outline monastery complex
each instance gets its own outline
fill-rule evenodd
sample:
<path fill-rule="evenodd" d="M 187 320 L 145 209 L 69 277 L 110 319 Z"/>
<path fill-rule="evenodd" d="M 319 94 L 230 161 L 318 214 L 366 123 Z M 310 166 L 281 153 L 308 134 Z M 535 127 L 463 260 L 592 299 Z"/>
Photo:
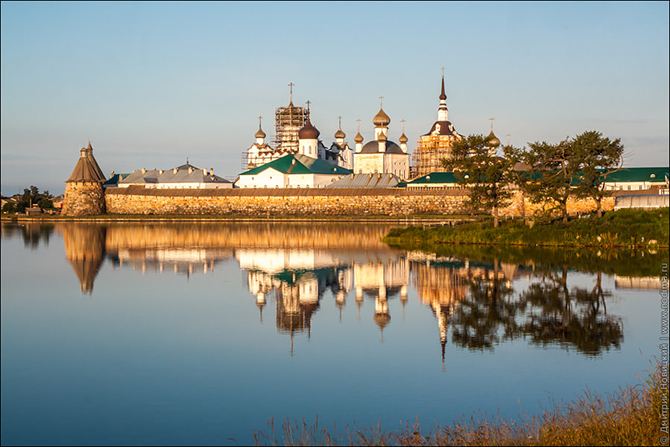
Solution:
<path fill-rule="evenodd" d="M 452 172 L 447 172 L 440 161 L 450 158 L 453 144 L 463 138 L 449 121 L 444 79 L 442 75 L 437 118 L 428 132 L 418 138 L 416 151 L 408 153 L 408 139 L 403 130 L 396 143 L 391 140 L 390 128 L 391 118 L 385 113 L 381 100 L 379 110 L 372 120 L 374 139 L 365 143 L 360 131 L 360 119 L 353 147 L 348 144 L 340 122 L 332 144 L 328 146 L 320 139 L 321 133 L 312 123 L 309 100 L 306 108 L 294 105 L 291 85 L 289 105 L 275 109 L 275 134 L 272 144 L 267 143 L 260 116 L 254 143 L 242 153 L 243 172 L 232 182 L 214 174 L 214 168 L 200 168 L 189 163 L 169 169 L 138 169 L 128 174 L 111 173 L 107 179 L 94 157 L 90 142 L 80 152 L 80 157 L 66 184 L 62 214 L 72 216 L 110 214 L 195 214 L 290 215 L 367 215 L 455 214 L 465 212 L 462 199 L 466 194 Z M 607 189 L 634 191 L 645 190 L 653 187 L 667 190 L 667 168 L 629 168 L 608 178 Z M 533 206 L 518 193 L 511 207 L 502 211 L 502 215 L 517 216 L 533 212 Z M 492 157 L 500 143 L 491 124 L 488 140 Z M 594 205 L 575 201 L 573 212 L 586 212 Z"/>

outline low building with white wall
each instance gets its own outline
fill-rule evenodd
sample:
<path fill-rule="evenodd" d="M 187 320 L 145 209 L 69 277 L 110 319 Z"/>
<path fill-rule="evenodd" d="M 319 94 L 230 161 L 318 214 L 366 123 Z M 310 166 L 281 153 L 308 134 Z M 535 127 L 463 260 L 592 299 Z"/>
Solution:
<path fill-rule="evenodd" d="M 290 154 L 241 174 L 234 185 L 239 188 L 317 188 L 327 186 L 344 176 L 349 175 L 351 171 L 326 161 L 300 154 Z"/>

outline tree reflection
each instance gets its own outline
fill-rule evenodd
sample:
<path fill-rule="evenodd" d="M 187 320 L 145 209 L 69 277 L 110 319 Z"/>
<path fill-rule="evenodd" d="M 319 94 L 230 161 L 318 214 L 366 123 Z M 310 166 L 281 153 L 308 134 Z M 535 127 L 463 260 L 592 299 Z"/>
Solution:
<path fill-rule="evenodd" d="M 623 325 L 620 317 L 607 315 L 605 298 L 612 296 L 610 292 L 603 291 L 601 273 L 597 274 L 596 284 L 592 290 L 575 287 L 569 289 L 567 283 L 567 266 L 564 266 L 560 275 L 553 274 L 545 278 L 540 282 L 532 284 L 520 297 L 527 305 L 527 319 L 521 327 L 522 334 L 530 337 L 531 343 L 544 346 L 555 343 L 571 345 L 584 354 L 594 356 L 612 348 L 619 349 L 623 339 Z"/>
<path fill-rule="evenodd" d="M 518 333 L 516 318 L 519 311 L 519 303 L 512 299 L 513 290 L 510 280 L 501 275 L 496 259 L 492 270 L 486 269 L 481 273 L 470 278 L 469 294 L 456 306 L 451 318 L 452 326 L 452 341 L 455 345 L 471 349 L 485 349 L 492 350 L 494 345 L 515 338 Z"/>
<path fill-rule="evenodd" d="M 55 227 L 53 224 L 49 224 L 34 222 L 27 222 L 29 223 L 13 224 L 2 224 L 2 238 L 13 238 L 18 236 L 22 238 L 25 246 L 33 250 L 37 249 L 42 241 L 47 247 Z"/>
<path fill-rule="evenodd" d="M 246 284 L 258 307 L 260 322 L 269 299 L 275 299 L 275 321 L 277 332 L 289 335 L 310 334 L 314 316 L 321 309 L 324 295 L 332 295 L 340 321 L 347 316 L 342 311 L 349 293 L 354 291 L 359 321 L 365 294 L 375 303 L 370 318 L 380 328 L 380 339 L 404 321 L 410 278 L 419 302 L 431 309 L 437 322 L 443 362 L 447 340 L 460 349 L 493 351 L 496 346 L 522 337 L 537 346 L 558 345 L 591 356 L 620 347 L 623 340 L 622 318 L 607 314 L 607 302 L 612 293 L 603 289 L 602 273 L 593 269 L 608 261 L 621 265 L 624 255 L 615 251 L 608 255 L 587 254 L 576 256 L 582 263 L 573 263 L 566 252 L 551 259 L 531 257 L 534 253 L 510 250 L 507 254 L 485 247 L 443 256 L 416 251 L 395 250 L 379 244 L 380 228 L 370 226 L 359 233 L 355 227 L 272 224 L 268 226 L 237 224 L 185 225 L 105 225 L 86 223 L 58 224 L 63 237 L 66 257 L 80 282 L 82 292 L 89 294 L 106 256 L 116 265 L 152 269 L 157 273 L 198 271 L 213 274 L 215 263 L 234 258 L 246 274 Z M 55 225 L 30 224 L 2 225 L 2 238 L 22 237 L 25 245 L 34 249 L 42 241 L 48 243 Z M 594 286 L 570 287 L 574 271 L 594 272 Z M 393 298 L 399 294 L 402 307 L 402 318 L 396 319 Z M 526 277 L 529 282 L 521 287 L 520 277 Z"/>

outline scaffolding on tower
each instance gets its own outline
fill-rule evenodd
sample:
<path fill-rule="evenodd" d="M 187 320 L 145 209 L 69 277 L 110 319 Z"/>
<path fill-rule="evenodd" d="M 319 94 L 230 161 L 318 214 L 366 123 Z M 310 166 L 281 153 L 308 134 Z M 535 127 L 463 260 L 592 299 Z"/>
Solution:
<path fill-rule="evenodd" d="M 451 158 L 451 151 L 454 140 L 454 138 L 425 135 L 420 138 L 417 149 L 412 153 L 410 167 L 410 180 L 419 177 L 435 172 L 445 172 L 449 171 L 442 165 L 442 160 Z"/>
<path fill-rule="evenodd" d="M 294 106 L 292 100 L 288 106 L 275 109 L 275 150 L 282 152 L 282 154 L 293 154 L 297 153 L 299 148 L 298 133 L 300 129 L 304 126 L 309 118 L 309 110 L 303 107 Z"/>

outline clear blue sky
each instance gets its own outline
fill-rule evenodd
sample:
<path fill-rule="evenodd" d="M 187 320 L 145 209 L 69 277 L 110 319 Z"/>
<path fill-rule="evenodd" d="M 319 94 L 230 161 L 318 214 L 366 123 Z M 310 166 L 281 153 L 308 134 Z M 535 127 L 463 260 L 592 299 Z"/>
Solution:
<path fill-rule="evenodd" d="M 290 82 L 294 83 L 294 104 L 311 103 L 313 122 L 327 146 L 333 141 L 339 115 L 348 140 L 352 145 L 358 118 L 365 141 L 373 136 L 372 118 L 379 109 L 379 96 L 384 96 L 384 109 L 391 118 L 390 139 L 397 141 L 402 131 L 400 120 L 405 119 L 410 152 L 436 119 L 442 65 L 444 69 L 450 120 L 461 134 L 489 133 L 491 116 L 495 118 L 494 129 L 500 140 L 520 147 L 537 140 L 555 142 L 591 129 L 624 141 L 627 166 L 667 166 L 669 149 L 669 10 L 667 2 L 523 3 L 350 2 L 240 3 L 187 2 L 105 3 L 1 2 L 1 96 L 2 194 L 11 195 L 31 185 L 59 194 L 75 165 L 81 148 L 91 141 L 96 159 L 106 174 L 144 168 L 170 169 L 187 161 L 230 178 L 241 172 L 241 153 L 253 143 L 260 114 L 268 140 L 274 136 L 273 108 L 288 105 Z"/>

